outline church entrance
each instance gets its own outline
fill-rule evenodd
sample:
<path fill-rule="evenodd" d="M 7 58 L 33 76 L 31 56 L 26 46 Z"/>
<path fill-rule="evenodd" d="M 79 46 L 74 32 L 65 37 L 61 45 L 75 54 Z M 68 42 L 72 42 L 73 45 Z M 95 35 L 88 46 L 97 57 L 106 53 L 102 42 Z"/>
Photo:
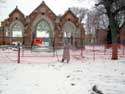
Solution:
<path fill-rule="evenodd" d="M 34 30 L 32 33 L 32 40 L 35 38 L 39 38 L 40 39 L 41 38 L 42 39 L 42 43 L 41 44 L 33 45 L 35 48 L 40 49 L 45 49 L 43 50 L 48 49 L 46 50 L 50 49 L 49 50 L 53 48 L 53 33 L 52 26 L 50 20 L 48 21 L 47 17 L 46 19 L 44 18 L 39 18 L 34 21 L 34 26 L 33 24 L 34 28 L 33 30 Z"/>
<path fill-rule="evenodd" d="M 44 20 L 40 20 L 36 26 L 36 32 L 35 30 L 36 34 L 36 38 L 42 38 L 42 42 L 41 46 L 44 47 L 46 46 L 47 47 L 51 46 L 51 42 L 52 38 L 51 40 L 51 33 L 50 35 L 51 29 L 48 22 Z"/>

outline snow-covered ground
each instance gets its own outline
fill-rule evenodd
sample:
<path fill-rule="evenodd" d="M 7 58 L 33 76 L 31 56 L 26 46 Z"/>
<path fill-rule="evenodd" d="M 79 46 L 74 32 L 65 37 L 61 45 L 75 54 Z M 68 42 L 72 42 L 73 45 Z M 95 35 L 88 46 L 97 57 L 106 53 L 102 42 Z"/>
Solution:
<path fill-rule="evenodd" d="M 68 64 L 59 62 L 61 59 L 62 51 L 58 51 L 57 54 L 58 54 L 58 58 L 53 56 L 53 53 L 45 53 L 39 52 L 39 54 L 35 52 L 31 52 L 28 50 L 24 51 L 23 55 L 21 51 L 21 63 L 17 65 L 17 51 L 12 51 L 14 50 L 8 49 L 4 50 L 0 49 L 0 94 L 96 94 L 92 89 L 94 85 L 96 85 L 98 90 L 99 90 L 104 94 L 125 94 L 125 62 L 124 55 L 121 56 L 119 60 L 115 61 L 110 60 L 111 55 L 109 54 L 110 50 L 105 52 L 106 55 L 96 55 L 94 58 L 96 59 L 93 59 L 93 53 L 89 47 L 85 50 L 87 51 L 83 51 L 83 57 L 84 58 L 80 57 L 80 51 L 71 51 L 71 60 Z M 98 50 L 96 48 L 95 52 L 96 54 Z M 99 50 L 103 52 L 103 49 Z"/>

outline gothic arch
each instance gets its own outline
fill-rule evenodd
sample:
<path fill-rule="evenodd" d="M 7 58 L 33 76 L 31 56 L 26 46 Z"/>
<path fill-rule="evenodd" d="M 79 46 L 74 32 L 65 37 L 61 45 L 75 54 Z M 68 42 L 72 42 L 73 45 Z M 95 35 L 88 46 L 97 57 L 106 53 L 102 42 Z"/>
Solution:
<path fill-rule="evenodd" d="M 68 41 L 73 45 L 71 46 L 75 46 L 75 38 L 77 30 L 77 27 L 73 24 L 75 23 L 73 23 L 69 21 L 67 22 L 63 25 L 63 39 L 64 43 Z"/>
<path fill-rule="evenodd" d="M 31 36 L 33 33 L 33 32 L 37 33 L 36 30 L 37 32 L 37 27 L 39 23 L 43 21 L 43 22 L 47 23 L 49 29 L 47 30 L 49 34 L 49 35 L 48 39 L 49 37 L 48 41 L 49 39 L 48 43 L 49 41 L 49 46 L 52 46 L 52 44 L 54 36 L 54 25 L 51 20 L 51 19 L 45 16 L 42 15 L 38 16 L 37 16 L 33 22 L 31 29 L 32 28 Z M 43 31 L 45 29 L 43 26 Z M 32 40 L 32 39 L 31 38 L 31 40 Z"/>
<path fill-rule="evenodd" d="M 22 38 L 24 34 L 24 26 L 20 21 L 16 20 L 17 21 L 12 22 L 9 27 L 9 32 L 10 32 L 9 36 L 12 37 L 12 30 L 14 25 L 17 24 L 21 27 L 22 33 Z"/>
<path fill-rule="evenodd" d="M 75 25 L 73 24 L 75 23 L 70 22 L 66 22 L 63 27 L 63 32 L 67 32 L 68 34 L 68 32 L 75 33 L 77 29 Z"/>
<path fill-rule="evenodd" d="M 36 30 L 36 27 L 40 20 L 46 20 L 44 21 L 48 22 L 49 25 L 51 30 L 50 32 L 51 32 L 53 36 L 54 34 L 54 25 L 50 19 L 48 17 L 40 15 L 41 16 L 37 16 L 35 20 L 33 21 L 32 28 L 32 32 Z"/>

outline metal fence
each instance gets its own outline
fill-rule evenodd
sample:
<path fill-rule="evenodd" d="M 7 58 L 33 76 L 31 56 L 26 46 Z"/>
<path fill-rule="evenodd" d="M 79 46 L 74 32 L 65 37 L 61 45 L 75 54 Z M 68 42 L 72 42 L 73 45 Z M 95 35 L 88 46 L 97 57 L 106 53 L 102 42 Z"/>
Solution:
<path fill-rule="evenodd" d="M 74 44 L 70 43 L 72 44 L 70 50 L 70 54 L 71 58 L 70 62 L 84 62 L 88 60 L 111 60 L 112 54 L 112 49 L 111 44 L 107 44 L 104 42 L 100 42 L 97 40 L 93 40 L 89 41 L 83 41 L 83 46 L 77 48 L 75 41 Z M 51 46 L 50 46 L 46 43 L 43 44 L 45 45 L 33 45 L 32 47 L 28 47 L 24 46 L 25 45 L 20 46 L 20 63 L 47 63 L 56 62 L 60 62 L 62 58 L 64 48 L 63 44 L 60 48 L 55 48 L 51 43 Z M 18 52 L 19 50 L 17 45 L 1 45 L 0 51 L 1 51 L 0 57 L 0 61 L 4 62 L 4 58 L 6 60 L 8 60 L 8 62 L 18 62 Z M 118 58 L 120 59 L 124 59 L 125 57 L 125 45 L 123 40 L 122 42 L 118 44 Z M 48 41 L 43 41 L 46 42 Z M 46 38 L 45 40 L 47 40 Z M 71 43 L 71 40 L 70 41 Z"/>

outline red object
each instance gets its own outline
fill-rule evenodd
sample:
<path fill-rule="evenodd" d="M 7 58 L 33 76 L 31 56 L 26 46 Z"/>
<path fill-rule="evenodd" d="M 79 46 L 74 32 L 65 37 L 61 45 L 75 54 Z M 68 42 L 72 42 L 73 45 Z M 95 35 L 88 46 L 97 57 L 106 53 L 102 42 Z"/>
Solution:
<path fill-rule="evenodd" d="M 19 46 L 18 53 L 18 58 L 17 62 L 20 63 L 20 48 Z"/>
<path fill-rule="evenodd" d="M 34 44 L 42 44 L 42 38 L 34 38 Z"/>

